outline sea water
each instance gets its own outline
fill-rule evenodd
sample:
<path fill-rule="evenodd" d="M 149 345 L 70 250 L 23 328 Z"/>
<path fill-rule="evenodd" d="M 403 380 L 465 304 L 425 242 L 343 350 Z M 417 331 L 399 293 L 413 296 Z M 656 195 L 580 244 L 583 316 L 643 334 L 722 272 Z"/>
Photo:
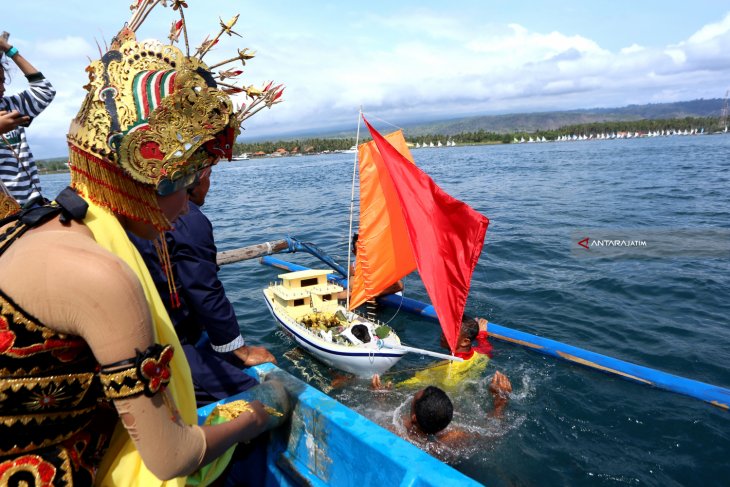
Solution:
<path fill-rule="evenodd" d="M 575 236 L 597 228 L 640 234 L 642 229 L 680 235 L 684 229 L 730 230 L 730 136 L 701 136 L 423 149 L 412 151 L 418 165 L 447 191 L 490 218 L 483 252 L 474 275 L 466 312 L 500 324 L 635 363 L 730 389 L 730 258 L 721 253 L 708 256 L 686 243 L 684 254 L 590 258 L 580 255 Z M 485 377 L 475 378 L 453 397 L 456 410 L 453 426 L 470 431 L 474 440 L 458 446 L 434 445 L 431 452 L 486 485 L 730 485 L 730 413 L 688 397 L 634 383 L 544 356 L 511 344 L 493 341 L 495 353 Z M 329 155 L 256 159 L 218 165 L 213 172 L 213 185 L 204 209 L 214 224 L 219 251 L 293 236 L 316 244 L 346 263 L 353 154 Z M 345 378 L 298 349 L 269 316 L 261 290 L 281 272 L 253 261 L 225 266 L 220 274 L 248 342 L 266 346 L 277 356 L 280 366 L 391 430 L 402 433 L 401 417 L 409 412 L 411 391 L 372 392 L 366 380 Z M 434 323 L 385 308 L 379 317 L 393 326 L 407 345 L 439 350 L 439 329 Z M 492 417 L 487 383 L 495 369 L 504 372 L 514 385 L 511 400 L 502 419 Z M 434 360 L 410 354 L 395 367 L 391 381 L 405 378 Z M 426 301 L 427 297 L 416 274 L 405 278 L 405 296 Z M 52 195 L 68 183 L 68 174 L 41 177 L 45 194 Z M 324 267 L 309 255 L 298 254 L 281 256 L 299 264 Z"/>

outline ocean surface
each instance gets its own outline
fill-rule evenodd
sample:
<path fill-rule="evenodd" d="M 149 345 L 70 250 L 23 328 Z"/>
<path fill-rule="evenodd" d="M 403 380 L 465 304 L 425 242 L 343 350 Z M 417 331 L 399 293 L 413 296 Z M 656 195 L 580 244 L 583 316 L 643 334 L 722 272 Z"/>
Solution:
<path fill-rule="evenodd" d="M 730 257 L 695 255 L 690 243 L 685 254 L 664 257 L 580 258 L 574 234 L 592 228 L 638 232 L 646 228 L 663 231 L 730 229 L 730 136 L 703 136 L 422 149 L 412 151 L 418 165 L 449 193 L 466 202 L 491 219 L 483 251 L 474 275 L 466 312 L 506 326 L 677 375 L 730 388 Z M 432 452 L 473 478 L 489 486 L 615 485 L 688 486 L 730 485 L 730 413 L 698 400 L 641 385 L 544 356 L 509 343 L 493 341 L 495 352 L 486 376 L 476 379 L 455 396 L 454 426 L 472 432 L 472 441 L 453 447 L 435 445 Z M 213 185 L 204 209 L 213 223 L 220 251 L 292 236 L 314 243 L 346 263 L 353 153 L 261 159 L 220 164 L 213 172 Z M 371 392 L 365 380 L 340 380 L 342 375 L 313 360 L 280 331 L 265 305 L 260 290 L 276 278 L 277 270 L 252 261 L 225 266 L 220 273 L 247 339 L 266 346 L 278 357 L 280 366 L 386 427 L 402 432 L 401 417 L 409 410 L 412 391 Z M 393 326 L 407 345 L 439 350 L 439 329 L 435 323 L 386 309 L 379 316 Z M 488 415 L 493 405 L 486 386 L 494 370 L 503 371 L 513 383 L 513 395 L 502 419 Z M 409 354 L 397 365 L 391 379 L 398 380 L 435 360 Z M 41 177 L 45 195 L 53 195 L 69 182 L 67 173 Z M 404 295 L 421 300 L 428 300 L 417 274 L 406 277 Z M 322 267 L 306 253 L 280 256 L 299 264 Z"/>

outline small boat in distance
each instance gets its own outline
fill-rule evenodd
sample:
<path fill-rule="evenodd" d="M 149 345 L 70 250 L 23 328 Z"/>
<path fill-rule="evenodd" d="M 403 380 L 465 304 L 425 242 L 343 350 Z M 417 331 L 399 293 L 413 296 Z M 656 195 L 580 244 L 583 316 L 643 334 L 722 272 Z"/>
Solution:
<path fill-rule="evenodd" d="M 344 288 L 327 280 L 328 270 L 306 270 L 292 272 L 278 275 L 281 282 L 269 285 L 263 292 L 269 310 L 277 321 L 294 339 L 300 346 L 319 359 L 332 367 L 364 377 L 383 373 L 397 363 L 407 351 L 402 348 L 399 338 L 393 330 L 386 325 L 372 322 L 338 304 L 337 296 Z"/>
<path fill-rule="evenodd" d="M 233 161 L 246 160 L 250 159 L 248 153 L 242 153 L 242 154 L 234 156 L 232 158 Z"/>

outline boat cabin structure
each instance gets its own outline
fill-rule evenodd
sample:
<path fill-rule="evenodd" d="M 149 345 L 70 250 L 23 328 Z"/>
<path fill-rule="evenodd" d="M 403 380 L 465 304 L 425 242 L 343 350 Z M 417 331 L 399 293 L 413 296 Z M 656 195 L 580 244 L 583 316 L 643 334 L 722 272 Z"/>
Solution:
<path fill-rule="evenodd" d="M 274 302 L 286 310 L 287 314 L 293 318 L 298 319 L 310 313 L 336 313 L 338 306 L 337 295 L 344 290 L 341 286 L 328 282 L 327 276 L 330 271 L 324 270 L 304 270 L 277 275 L 281 282 L 270 287 Z"/>

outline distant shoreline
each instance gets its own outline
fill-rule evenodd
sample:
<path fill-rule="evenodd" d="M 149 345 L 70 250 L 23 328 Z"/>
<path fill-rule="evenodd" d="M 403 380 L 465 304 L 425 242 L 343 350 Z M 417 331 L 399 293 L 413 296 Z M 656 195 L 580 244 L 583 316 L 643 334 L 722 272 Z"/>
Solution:
<path fill-rule="evenodd" d="M 711 117 L 686 117 L 665 119 L 645 119 L 629 121 L 609 121 L 567 125 L 557 129 L 512 131 L 507 133 L 485 131 L 481 129 L 473 132 L 464 131 L 452 134 L 439 133 L 424 135 L 409 135 L 405 130 L 406 140 L 415 147 L 417 143 L 431 149 L 430 144 L 448 146 L 450 142 L 456 146 L 495 145 L 522 143 L 537 143 L 651 137 L 698 135 L 707 135 L 728 133 L 727 120 Z M 355 144 L 354 138 L 319 138 L 271 141 L 255 143 L 235 143 L 233 152 L 241 159 L 253 159 L 267 157 L 345 153 L 352 151 Z M 67 156 L 35 160 L 39 170 L 43 174 L 66 173 Z M 368 141 L 361 139 L 360 144 Z"/>

